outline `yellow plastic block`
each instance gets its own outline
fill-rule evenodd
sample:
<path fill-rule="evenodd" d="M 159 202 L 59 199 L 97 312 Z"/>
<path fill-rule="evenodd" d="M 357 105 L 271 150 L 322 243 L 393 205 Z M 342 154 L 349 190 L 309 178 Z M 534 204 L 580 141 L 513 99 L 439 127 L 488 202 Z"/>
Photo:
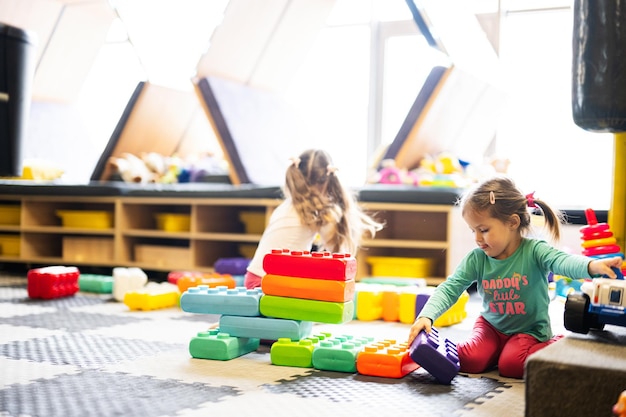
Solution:
<path fill-rule="evenodd" d="M 373 284 L 357 284 L 356 299 L 356 319 L 362 321 L 372 321 L 381 319 L 383 310 L 382 308 L 383 294 L 381 286 Z"/>
<path fill-rule="evenodd" d="M 152 283 L 139 290 L 126 292 L 124 296 L 123 302 L 131 310 L 141 310 L 146 311 L 174 307 L 179 305 L 180 293 L 177 286 L 169 283 L 164 282 L 160 284 Z"/>
<path fill-rule="evenodd" d="M 451 307 L 432 324 L 436 327 L 444 327 L 453 325 L 462 322 L 467 316 L 466 305 L 469 300 L 469 294 L 465 290 L 459 298 L 455 304 Z"/>

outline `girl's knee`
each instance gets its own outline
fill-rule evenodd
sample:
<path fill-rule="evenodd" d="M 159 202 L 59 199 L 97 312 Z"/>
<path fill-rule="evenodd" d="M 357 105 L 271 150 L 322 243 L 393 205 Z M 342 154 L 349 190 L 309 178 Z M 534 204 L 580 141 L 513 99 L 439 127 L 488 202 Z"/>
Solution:
<path fill-rule="evenodd" d="M 492 355 L 486 354 L 485 350 L 474 349 L 470 349 L 460 343 L 457 347 L 460 366 L 460 371 L 467 373 L 482 373 L 494 367 L 495 365 Z"/>

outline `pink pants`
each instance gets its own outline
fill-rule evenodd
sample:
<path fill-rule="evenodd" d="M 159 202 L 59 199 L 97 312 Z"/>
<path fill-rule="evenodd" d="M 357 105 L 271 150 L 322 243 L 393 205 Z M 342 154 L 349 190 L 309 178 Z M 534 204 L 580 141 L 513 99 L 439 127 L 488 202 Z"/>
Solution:
<path fill-rule="evenodd" d="M 244 286 L 248 289 L 252 289 L 261 287 L 261 284 L 262 278 L 257 275 L 250 272 L 246 272 L 244 279 Z"/>
<path fill-rule="evenodd" d="M 564 336 L 558 335 L 545 342 L 540 342 L 532 336 L 524 334 L 505 335 L 497 330 L 481 316 L 476 320 L 470 337 L 467 341 L 458 343 L 457 349 L 459 354 L 460 370 L 467 373 L 482 373 L 497 366 L 500 376 L 523 379 L 525 362 L 529 355 L 555 342 Z"/>

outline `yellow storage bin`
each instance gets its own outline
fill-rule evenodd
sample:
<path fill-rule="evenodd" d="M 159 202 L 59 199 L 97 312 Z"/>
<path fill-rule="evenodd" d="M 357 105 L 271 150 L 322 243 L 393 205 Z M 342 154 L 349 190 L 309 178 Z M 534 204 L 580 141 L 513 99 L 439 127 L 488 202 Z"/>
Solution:
<path fill-rule="evenodd" d="M 189 214 L 167 213 L 159 213 L 155 215 L 157 227 L 160 230 L 171 232 L 183 232 L 190 231 L 191 216 Z"/>
<path fill-rule="evenodd" d="M 432 277 L 434 274 L 435 263 L 433 259 L 427 258 L 386 257 L 368 257 L 367 260 L 371 267 L 371 275 L 375 277 L 411 277 L 415 278 Z"/>
<path fill-rule="evenodd" d="M 240 221 L 244 224 L 245 232 L 248 234 L 262 234 L 265 228 L 265 219 L 266 217 L 264 212 L 248 211 L 243 211 L 239 213 L 239 217 Z"/>
<path fill-rule="evenodd" d="M 102 229 L 107 229 L 112 227 L 113 223 L 113 217 L 112 213 L 104 211 L 74 210 L 57 210 L 56 213 L 60 218 L 64 227 L 73 228 Z"/>
<path fill-rule="evenodd" d="M 19 225 L 20 223 L 21 207 L 17 205 L 0 205 L 0 225 Z"/>
<path fill-rule="evenodd" d="M 16 235 L 0 235 L 0 255 L 5 256 L 20 256 L 20 236 Z"/>

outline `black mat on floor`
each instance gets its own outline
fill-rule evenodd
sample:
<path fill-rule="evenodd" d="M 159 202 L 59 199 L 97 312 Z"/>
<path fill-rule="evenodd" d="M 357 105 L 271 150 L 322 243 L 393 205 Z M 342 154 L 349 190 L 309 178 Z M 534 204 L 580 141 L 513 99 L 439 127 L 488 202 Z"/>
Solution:
<path fill-rule="evenodd" d="M 492 414 L 483 406 L 494 398 L 506 394 L 515 384 L 492 376 L 457 376 L 450 385 L 440 385 L 422 368 L 400 379 L 383 378 L 313 369 L 276 366 L 270 363 L 270 345 L 262 345 L 257 351 L 229 361 L 194 360 L 188 353 L 188 342 L 197 332 L 205 330 L 215 318 L 185 313 L 179 307 L 145 312 L 129 311 L 124 304 L 113 301 L 110 296 L 79 293 L 74 296 L 52 300 L 32 300 L 27 297 L 25 281 L 0 277 L 0 416 L 16 416 L 48 417 L 53 416 L 225 416 L 253 414 L 257 416 L 329 415 L 376 416 L 399 412 L 422 416 L 466 415 L 470 416 L 501 415 L 502 409 Z M 409 328 L 399 323 L 355 322 L 331 326 L 332 333 L 343 334 L 370 332 L 374 336 L 391 329 L 404 336 Z M 512 403 L 524 401 L 519 393 L 507 400 Z M 464 330 L 450 329 L 450 334 L 461 334 Z"/>

